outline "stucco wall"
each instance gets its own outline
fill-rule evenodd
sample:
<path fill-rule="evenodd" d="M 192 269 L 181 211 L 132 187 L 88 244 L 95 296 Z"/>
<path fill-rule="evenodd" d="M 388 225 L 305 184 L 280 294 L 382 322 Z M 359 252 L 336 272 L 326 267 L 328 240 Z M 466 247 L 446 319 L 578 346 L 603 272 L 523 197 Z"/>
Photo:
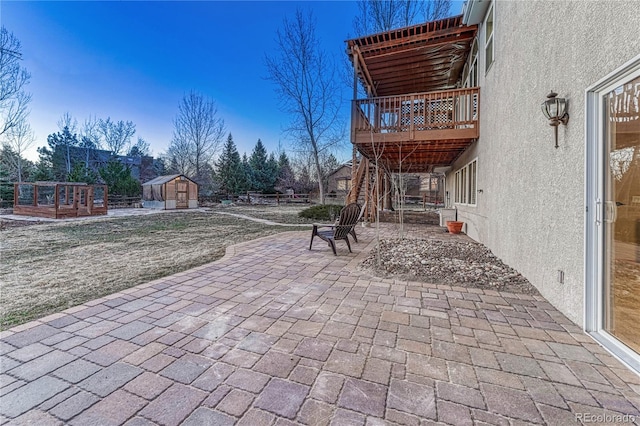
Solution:
<path fill-rule="evenodd" d="M 500 258 L 528 278 L 550 302 L 578 324 L 582 324 L 584 295 L 585 89 L 632 58 L 640 52 L 640 2 L 576 1 L 559 2 L 535 1 L 522 2 L 496 1 L 495 6 L 495 61 L 485 76 L 484 45 L 480 44 L 479 54 L 481 98 L 480 139 L 459 158 L 447 176 L 447 190 L 452 190 L 454 172 L 474 158 L 478 158 L 477 207 L 459 206 L 459 220 L 467 221 L 467 234 L 485 244 Z M 568 125 L 559 127 L 559 149 L 554 148 L 553 130 L 541 113 L 540 105 L 551 90 L 570 100 Z M 558 270 L 564 271 L 564 285 L 557 282 Z M 480 40 L 485 35 L 481 27 Z"/>

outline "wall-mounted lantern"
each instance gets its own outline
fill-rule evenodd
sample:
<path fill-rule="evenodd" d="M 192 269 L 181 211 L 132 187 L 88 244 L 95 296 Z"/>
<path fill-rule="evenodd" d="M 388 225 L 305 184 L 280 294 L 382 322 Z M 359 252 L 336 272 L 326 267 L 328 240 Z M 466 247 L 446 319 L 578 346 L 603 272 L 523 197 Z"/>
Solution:
<path fill-rule="evenodd" d="M 567 111 L 568 105 L 568 100 L 564 98 L 557 98 L 557 93 L 552 91 L 547 97 L 547 100 L 541 104 L 542 112 L 549 121 L 549 125 L 554 126 L 555 136 L 555 148 L 558 148 L 558 127 L 560 123 L 566 125 L 569 118 Z"/>

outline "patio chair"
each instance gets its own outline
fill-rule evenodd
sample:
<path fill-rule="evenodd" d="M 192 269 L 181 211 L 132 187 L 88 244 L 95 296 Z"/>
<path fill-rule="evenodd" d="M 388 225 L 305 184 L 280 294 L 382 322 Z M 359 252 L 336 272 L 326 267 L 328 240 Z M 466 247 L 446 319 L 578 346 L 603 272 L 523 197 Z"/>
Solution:
<path fill-rule="evenodd" d="M 357 237 L 354 229 L 360 216 L 361 208 L 357 203 L 351 203 L 343 208 L 340 213 L 340 216 L 336 224 L 330 225 L 314 224 L 309 249 L 311 251 L 314 237 L 317 236 L 327 242 L 330 247 L 332 248 L 334 255 L 337 255 L 335 243 L 336 240 L 345 240 L 350 253 L 351 251 L 350 243 L 347 235 L 351 234 L 355 242 L 357 242 Z"/>
<path fill-rule="evenodd" d="M 358 204 L 358 206 L 360 209 L 360 211 L 357 217 L 356 221 L 356 225 L 360 221 L 363 216 L 367 203 L 366 200 L 364 204 L 361 208 Z M 355 229 L 357 229 L 356 228 L 355 224 L 348 233 L 353 237 L 353 238 L 356 243 L 358 243 L 358 241 Z"/>

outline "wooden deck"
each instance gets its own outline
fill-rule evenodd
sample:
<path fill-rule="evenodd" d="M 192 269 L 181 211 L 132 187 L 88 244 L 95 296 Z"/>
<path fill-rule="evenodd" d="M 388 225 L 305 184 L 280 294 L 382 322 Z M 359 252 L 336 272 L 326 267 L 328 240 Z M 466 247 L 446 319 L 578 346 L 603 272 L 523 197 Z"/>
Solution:
<path fill-rule="evenodd" d="M 470 88 L 361 99 L 353 101 L 352 110 L 352 140 L 360 152 L 373 161 L 377 158 L 389 171 L 428 172 L 434 167 L 450 165 L 467 147 L 479 137 L 479 88 Z"/>

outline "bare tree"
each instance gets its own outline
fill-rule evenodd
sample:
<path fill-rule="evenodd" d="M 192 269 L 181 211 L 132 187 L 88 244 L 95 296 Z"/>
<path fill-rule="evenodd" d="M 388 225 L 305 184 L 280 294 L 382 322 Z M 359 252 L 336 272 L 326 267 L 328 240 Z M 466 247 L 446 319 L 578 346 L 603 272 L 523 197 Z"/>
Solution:
<path fill-rule="evenodd" d="M 354 30 L 357 36 L 362 36 L 374 33 L 390 31 L 390 30 L 417 24 L 420 19 L 428 21 L 440 19 L 448 16 L 451 6 L 451 0 L 359 0 L 358 5 L 359 13 L 354 19 L 353 24 Z"/>
<path fill-rule="evenodd" d="M 2 136 L 20 123 L 25 120 L 29 112 L 27 106 L 31 99 L 31 95 L 24 90 L 25 86 L 29 83 L 30 75 L 25 68 L 21 67 L 20 62 L 22 58 L 21 45 L 19 40 L 3 26 L 0 29 L 0 136 Z"/>
<path fill-rule="evenodd" d="M 184 140 L 174 138 L 168 148 L 167 153 L 168 160 L 172 172 L 176 172 L 188 176 L 194 176 L 190 158 L 191 153 L 190 144 Z"/>
<path fill-rule="evenodd" d="M 149 156 L 150 152 L 150 144 L 144 139 L 138 136 L 136 144 L 131 146 L 127 153 L 128 156 Z"/>
<path fill-rule="evenodd" d="M 95 158 L 96 152 L 100 147 L 101 143 L 101 135 L 99 127 L 99 122 L 96 117 L 89 116 L 84 122 L 80 134 L 80 139 L 79 144 L 80 148 L 84 149 L 84 157 L 85 169 L 89 170 L 91 165 L 90 163 L 92 158 Z"/>
<path fill-rule="evenodd" d="M 26 120 L 20 120 L 15 126 L 11 127 L 9 131 L 4 135 L 7 143 L 16 155 L 11 157 L 10 159 L 14 164 L 13 165 L 17 171 L 17 176 L 18 182 L 22 182 L 23 170 L 24 153 L 35 141 L 35 136 L 29 124 Z"/>
<path fill-rule="evenodd" d="M 408 26 L 414 23 L 420 15 L 422 1 L 408 0 L 360 0 L 358 3 L 359 13 L 355 18 L 353 22 L 355 32 L 359 36 L 380 32 L 388 31 L 392 29 Z"/>
<path fill-rule="evenodd" d="M 77 133 L 78 123 L 77 119 L 72 116 L 70 112 L 66 111 L 57 122 L 58 127 L 60 132 L 67 128 L 69 132 L 73 133 Z"/>
<path fill-rule="evenodd" d="M 398 150 L 398 154 L 397 173 L 395 173 L 395 178 L 391 173 L 390 176 L 393 189 L 397 196 L 398 217 L 400 238 L 404 240 L 404 216 L 406 200 L 406 194 L 408 187 L 406 179 L 408 174 L 411 170 L 411 164 L 404 163 L 414 154 L 418 147 L 418 145 L 403 147 L 403 142 L 397 142 L 396 146 Z"/>
<path fill-rule="evenodd" d="M 100 119 L 98 123 L 98 127 L 101 134 L 104 138 L 105 146 L 115 155 L 119 155 L 129 146 L 131 138 L 132 138 L 136 131 L 134 122 L 129 121 L 125 122 L 121 120 L 117 122 L 111 121 L 110 116 L 106 120 Z"/>
<path fill-rule="evenodd" d="M 451 0 L 358 0 L 358 12 L 353 21 L 353 28 L 357 37 L 391 30 L 416 24 L 423 19 L 429 21 L 444 18 L 450 13 Z M 352 65 L 345 57 L 345 72 L 343 78 L 349 83 L 353 77 Z M 367 92 L 362 85 L 358 84 L 358 96 L 367 96 Z"/>
<path fill-rule="evenodd" d="M 451 4 L 451 0 L 429 0 L 425 2 L 424 15 L 424 19 L 427 21 L 442 19 L 450 15 Z"/>
<path fill-rule="evenodd" d="M 64 172 L 66 177 L 71 172 L 75 158 L 75 153 L 73 147 L 77 147 L 81 143 L 78 140 L 76 130 L 77 132 L 78 122 L 67 110 L 57 122 L 59 132 L 49 135 L 47 139 L 51 150 L 52 159 L 56 157 L 64 159 Z"/>
<path fill-rule="evenodd" d="M 298 9 L 292 20 L 285 18 L 282 27 L 276 34 L 278 53 L 273 56 L 266 56 L 265 60 L 270 80 L 275 83 L 282 110 L 291 115 L 292 121 L 287 130 L 295 139 L 298 145 L 308 152 L 313 160 L 316 176 L 322 177 L 321 156 L 339 143 L 343 135 L 344 129 L 339 116 L 340 105 L 342 98 L 341 85 L 338 79 L 335 64 L 320 47 L 315 30 L 315 20 L 310 12 L 306 15 Z M 321 178 L 318 178 L 318 186 L 320 201 L 324 204 L 324 190 Z"/>
<path fill-rule="evenodd" d="M 225 132 L 224 120 L 218 116 L 218 111 L 214 101 L 195 91 L 191 91 L 183 97 L 178 107 L 178 113 L 174 121 L 174 134 L 168 152 L 170 156 L 175 158 L 180 166 L 181 172 L 197 179 L 203 179 L 210 168 L 205 166 L 211 165 L 214 156 L 221 146 Z"/>
<path fill-rule="evenodd" d="M 89 116 L 84 122 L 80 133 L 83 140 L 86 138 L 87 142 L 83 142 L 83 145 L 92 145 L 95 149 L 99 149 L 101 146 L 101 133 L 99 127 L 99 120 L 94 116 Z"/>

